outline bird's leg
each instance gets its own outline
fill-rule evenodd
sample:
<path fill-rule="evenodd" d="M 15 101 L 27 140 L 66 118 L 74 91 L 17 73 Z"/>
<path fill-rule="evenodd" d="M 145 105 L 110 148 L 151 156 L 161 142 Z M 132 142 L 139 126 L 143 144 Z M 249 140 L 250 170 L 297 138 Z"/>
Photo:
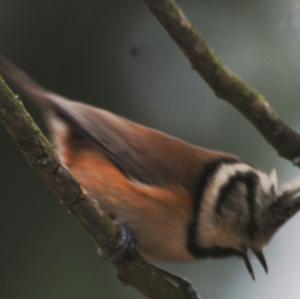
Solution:
<path fill-rule="evenodd" d="M 97 252 L 100 257 L 105 260 L 112 262 L 117 262 L 121 260 L 126 256 L 128 251 L 134 246 L 135 242 L 134 236 L 133 236 L 132 232 L 128 229 L 126 225 L 121 224 L 114 220 L 114 222 L 119 228 L 120 232 L 119 243 L 116 252 L 113 256 L 107 257 L 98 246 Z M 187 299 L 200 299 L 196 292 L 189 281 L 174 274 L 168 272 L 158 267 L 153 265 L 153 266 L 178 288 L 182 288 L 184 292 Z"/>
<path fill-rule="evenodd" d="M 107 257 L 99 247 L 97 249 L 97 253 L 102 259 L 107 260 L 111 262 L 117 262 L 121 260 L 127 255 L 128 251 L 132 249 L 134 245 L 135 241 L 133 235 L 129 229 L 123 224 L 117 223 L 114 224 L 118 225 L 120 234 L 117 247 L 114 254 L 111 256 Z"/>
<path fill-rule="evenodd" d="M 196 291 L 194 289 L 191 283 L 186 279 L 178 276 L 160 268 L 156 266 L 155 267 L 158 271 L 163 273 L 167 278 L 168 279 L 178 287 L 183 289 L 184 293 L 185 293 L 186 299 L 201 299 L 198 295 Z"/>

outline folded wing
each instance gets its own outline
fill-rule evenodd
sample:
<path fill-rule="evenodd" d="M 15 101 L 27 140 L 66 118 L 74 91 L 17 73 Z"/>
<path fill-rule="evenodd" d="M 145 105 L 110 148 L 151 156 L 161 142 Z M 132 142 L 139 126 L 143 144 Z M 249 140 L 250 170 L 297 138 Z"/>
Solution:
<path fill-rule="evenodd" d="M 49 116 L 49 111 L 61 120 L 76 136 L 80 136 L 88 141 L 120 170 L 125 175 L 129 178 L 143 183 L 157 185 L 179 185 L 193 192 L 199 173 L 206 163 L 213 159 L 224 156 L 225 154 L 194 146 L 181 140 L 130 121 L 122 117 L 113 114 L 105 110 L 81 103 L 69 100 L 41 87 L 25 73 L 5 58 L 0 55 L 0 73 L 16 91 L 42 108 Z"/>

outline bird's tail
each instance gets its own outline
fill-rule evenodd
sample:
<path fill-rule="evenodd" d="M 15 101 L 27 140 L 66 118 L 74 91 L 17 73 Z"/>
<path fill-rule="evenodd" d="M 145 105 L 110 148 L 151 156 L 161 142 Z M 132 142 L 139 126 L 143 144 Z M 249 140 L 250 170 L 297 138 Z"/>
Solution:
<path fill-rule="evenodd" d="M 29 100 L 38 106 L 42 107 L 47 106 L 50 104 L 53 93 L 39 85 L 38 83 L 22 70 L 13 63 L 7 58 L 0 53 L 0 76 L 2 76 L 11 88 L 17 93 L 27 100 Z"/>

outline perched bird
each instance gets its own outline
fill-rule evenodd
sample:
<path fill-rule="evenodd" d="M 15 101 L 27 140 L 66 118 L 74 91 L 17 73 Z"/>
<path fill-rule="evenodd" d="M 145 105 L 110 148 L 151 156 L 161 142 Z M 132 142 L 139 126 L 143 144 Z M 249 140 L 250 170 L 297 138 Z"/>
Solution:
<path fill-rule="evenodd" d="M 0 72 L 14 90 L 22 96 L 38 105 L 44 113 L 60 158 L 90 196 L 98 200 L 104 210 L 121 225 L 125 225 L 135 238 L 137 250 L 147 259 L 155 261 L 191 261 L 199 258 L 235 256 L 242 257 L 250 274 L 255 277 L 247 253 L 251 249 L 267 272 L 267 266 L 262 250 L 280 226 L 300 209 L 300 183 L 278 187 L 276 172 L 266 173 L 230 154 L 193 145 L 171 136 L 136 123 L 99 108 L 70 100 L 40 86 L 25 73 L 4 57 L 0 55 Z"/>

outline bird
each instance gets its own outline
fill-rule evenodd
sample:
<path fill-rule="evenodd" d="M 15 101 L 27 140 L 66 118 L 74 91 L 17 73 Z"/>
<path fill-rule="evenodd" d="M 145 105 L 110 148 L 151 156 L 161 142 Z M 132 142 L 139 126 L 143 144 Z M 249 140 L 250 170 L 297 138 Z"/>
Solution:
<path fill-rule="evenodd" d="M 251 250 L 267 273 L 268 267 L 263 250 L 278 229 L 300 209 L 300 181 L 279 186 L 276 171 L 266 172 L 245 161 L 233 154 L 194 145 L 175 137 L 132 121 L 103 109 L 69 99 L 41 86 L 26 73 L 4 56 L 0 54 L 0 73 L 17 94 L 37 105 L 41 110 L 44 116 L 61 162 L 66 166 L 90 197 L 98 201 L 101 207 L 121 226 L 133 236 L 137 251 L 147 260 L 169 262 L 188 262 L 206 258 L 219 258 L 233 256 L 242 258 L 250 275 L 254 279 L 254 272 L 248 255 Z"/>

